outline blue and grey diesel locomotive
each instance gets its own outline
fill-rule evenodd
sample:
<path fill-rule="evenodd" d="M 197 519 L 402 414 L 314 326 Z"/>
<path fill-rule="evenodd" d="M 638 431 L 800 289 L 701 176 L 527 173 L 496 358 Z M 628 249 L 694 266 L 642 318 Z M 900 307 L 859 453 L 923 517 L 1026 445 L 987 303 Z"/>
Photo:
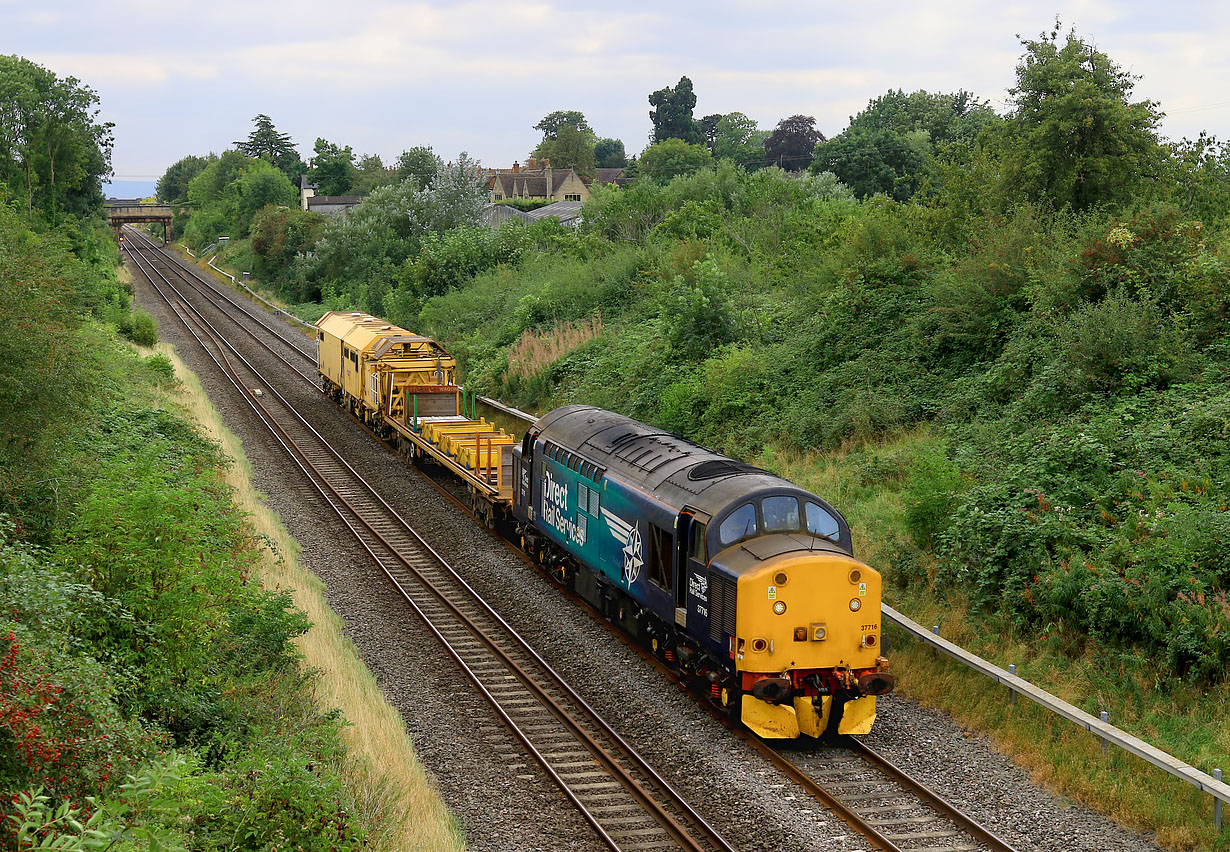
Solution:
<path fill-rule="evenodd" d="M 867 733 L 875 720 L 876 696 L 893 690 L 894 680 L 881 653 L 880 574 L 853 557 L 849 526 L 830 504 L 785 480 L 619 414 L 575 404 L 548 413 L 531 426 L 513 453 L 513 512 L 524 549 L 575 592 L 670 663 L 708 684 L 710 697 L 765 738 Z"/>

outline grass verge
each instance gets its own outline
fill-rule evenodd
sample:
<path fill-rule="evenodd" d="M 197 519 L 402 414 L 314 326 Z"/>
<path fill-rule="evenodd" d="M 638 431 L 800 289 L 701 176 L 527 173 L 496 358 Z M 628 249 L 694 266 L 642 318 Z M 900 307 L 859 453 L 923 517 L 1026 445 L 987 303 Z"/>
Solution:
<path fill-rule="evenodd" d="M 438 852 L 456 852 L 465 848 L 463 835 L 415 755 L 413 745 L 396 710 L 385 701 L 380 689 L 352 642 L 342 634 L 343 622 L 327 605 L 322 582 L 298 562 L 298 545 L 251 483 L 251 468 L 244 455 L 241 440 L 226 428 L 198 381 L 169 345 L 161 344 L 153 349 L 170 359 L 183 386 L 181 400 L 188 413 L 234 462 L 225 474 L 239 504 L 250 516 L 252 525 L 267 545 L 261 569 L 261 582 L 266 588 L 290 591 L 296 606 L 307 614 L 314 627 L 295 641 L 307 665 L 319 672 L 317 699 L 326 705 L 338 707 L 351 724 L 342 731 L 352 759 L 346 770 L 347 781 L 366 810 L 382 816 L 371 823 L 382 828 L 375 840 L 376 848 Z"/>

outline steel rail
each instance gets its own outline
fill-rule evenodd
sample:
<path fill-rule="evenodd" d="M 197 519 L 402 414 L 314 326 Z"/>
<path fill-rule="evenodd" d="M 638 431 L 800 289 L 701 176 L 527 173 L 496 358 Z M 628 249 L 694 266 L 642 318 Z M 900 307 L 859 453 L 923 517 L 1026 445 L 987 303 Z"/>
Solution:
<path fill-rule="evenodd" d="M 210 302 L 211 307 L 217 309 L 256 343 L 311 385 L 317 386 L 316 377 L 305 373 L 273 348 L 250 328 L 237 320 L 217 305 Z M 153 268 L 154 262 L 164 262 L 167 256 L 165 251 L 150 241 L 149 245 L 134 250 L 140 253 L 139 257 Z M 314 361 L 311 356 L 301 350 L 290 340 L 282 336 L 257 319 L 258 324 L 274 333 L 276 337 L 305 359 Z M 208 300 L 210 296 L 199 288 L 199 281 L 184 278 L 183 273 L 188 271 L 176 263 L 175 268 L 182 280 Z M 228 305 L 239 307 L 238 303 L 228 298 L 227 294 L 207 284 L 215 295 L 225 299 Z M 245 316 L 254 319 L 247 311 L 241 311 Z M 154 260 L 150 257 L 151 252 L 158 260 Z M 177 292 L 182 300 L 182 295 Z"/>
<path fill-rule="evenodd" d="M 952 820 L 959 828 L 983 843 L 994 852 L 1015 852 L 1012 846 L 981 824 L 973 820 L 931 789 L 898 767 L 878 752 L 858 739 L 851 737 L 847 747 L 871 763 L 899 784 L 907 788 L 925 802 L 930 807 Z"/>
<path fill-rule="evenodd" d="M 263 401 L 253 396 L 235 371 L 225 350 L 229 348 L 253 375 L 258 377 L 330 454 L 336 456 L 332 449 L 294 409 L 234 347 L 229 345 L 198 311 L 194 320 L 212 340 L 226 366 L 213 354 L 182 313 L 151 277 L 151 283 L 168 302 L 193 335 L 258 415 L 274 433 L 279 442 L 293 457 L 315 487 L 337 511 L 337 506 L 324 490 L 331 491 L 336 499 L 344 505 L 358 523 L 387 548 L 389 554 L 419 577 L 419 582 L 460 620 L 469 623 L 468 630 L 494 653 L 506 658 L 506 664 L 523 683 L 537 694 L 544 705 L 581 740 L 588 743 L 588 750 L 616 776 L 654 817 L 673 840 L 685 849 L 731 849 L 717 833 L 630 748 L 540 657 L 479 598 L 475 597 L 476 602 L 502 625 L 509 633 L 557 683 L 551 685 L 561 688 L 597 722 L 603 733 L 619 744 L 639 770 L 648 776 L 663 790 L 678 801 L 672 803 L 683 812 L 708 845 L 700 844 L 662 808 L 639 783 L 587 732 L 494 640 L 487 636 L 453 601 L 450 595 L 440 589 L 409 560 L 402 556 L 398 550 L 350 500 L 330 483 L 327 476 L 270 412 Z M 503 709 L 498 699 L 486 688 L 481 679 L 463 660 L 397 578 L 391 575 L 380 556 L 375 552 L 349 518 L 339 511 L 343 521 L 355 533 L 361 544 L 398 587 L 406 598 L 446 646 L 453 657 L 471 677 L 482 692 L 537 759 L 588 819 L 602 838 L 614 849 L 620 848 L 594 815 L 580 801 L 546 759 Z M 342 458 L 336 458 L 387 511 L 400 522 L 445 569 L 456 577 L 455 572 L 358 476 Z M 146 257 L 142 257 L 152 271 L 164 280 L 190 311 L 191 306 L 166 278 L 156 270 Z M 461 581 L 472 596 L 474 592 Z"/>

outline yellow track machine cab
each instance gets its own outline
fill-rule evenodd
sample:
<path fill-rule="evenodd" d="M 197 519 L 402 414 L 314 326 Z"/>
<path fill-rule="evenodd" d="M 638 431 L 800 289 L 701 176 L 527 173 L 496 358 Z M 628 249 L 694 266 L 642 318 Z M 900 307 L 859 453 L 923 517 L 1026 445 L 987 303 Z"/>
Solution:
<path fill-rule="evenodd" d="M 318 367 L 326 391 L 370 423 L 380 414 L 405 418 L 408 393 L 413 393 L 412 402 L 421 402 L 424 409 L 420 414 L 457 414 L 457 389 L 454 383 L 455 361 L 433 339 L 416 334 L 360 312 L 328 312 L 317 323 Z M 444 394 L 440 398 L 426 394 Z"/>

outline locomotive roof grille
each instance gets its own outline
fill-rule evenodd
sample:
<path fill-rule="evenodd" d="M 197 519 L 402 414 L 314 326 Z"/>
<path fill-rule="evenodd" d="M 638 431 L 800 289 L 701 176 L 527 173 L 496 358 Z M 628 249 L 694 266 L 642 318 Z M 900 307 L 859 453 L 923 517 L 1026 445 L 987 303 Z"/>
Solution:
<path fill-rule="evenodd" d="M 755 473 L 767 473 L 764 470 L 749 464 L 729 459 L 716 459 L 702 462 L 688 470 L 687 477 L 690 481 L 703 481 L 736 474 Z"/>

